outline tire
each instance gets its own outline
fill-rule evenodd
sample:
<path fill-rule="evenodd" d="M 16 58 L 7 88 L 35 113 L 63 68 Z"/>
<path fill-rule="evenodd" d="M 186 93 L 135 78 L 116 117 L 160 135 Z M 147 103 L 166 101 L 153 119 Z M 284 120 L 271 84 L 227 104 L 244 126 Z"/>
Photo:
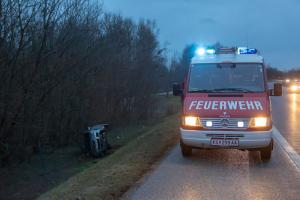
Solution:
<path fill-rule="evenodd" d="M 271 158 L 273 147 L 273 140 L 272 140 L 269 146 L 260 150 L 260 156 L 262 161 L 265 162 L 269 162 Z"/>
<path fill-rule="evenodd" d="M 182 154 L 184 157 L 188 157 L 192 155 L 192 147 L 186 145 L 181 141 L 180 140 L 180 145 Z"/>

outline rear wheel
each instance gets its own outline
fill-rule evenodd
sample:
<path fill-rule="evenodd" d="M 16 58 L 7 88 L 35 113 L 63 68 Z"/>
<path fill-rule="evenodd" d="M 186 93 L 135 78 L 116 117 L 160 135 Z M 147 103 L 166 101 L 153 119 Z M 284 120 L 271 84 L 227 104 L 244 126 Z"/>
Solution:
<path fill-rule="evenodd" d="M 273 147 L 273 139 L 268 147 L 267 145 L 267 147 L 260 150 L 260 155 L 261 159 L 263 162 L 267 162 L 270 161 L 272 153 Z"/>
<path fill-rule="evenodd" d="M 180 140 L 181 151 L 183 156 L 186 157 L 193 155 L 192 154 L 192 148 L 191 147 L 186 145 L 181 141 Z"/>

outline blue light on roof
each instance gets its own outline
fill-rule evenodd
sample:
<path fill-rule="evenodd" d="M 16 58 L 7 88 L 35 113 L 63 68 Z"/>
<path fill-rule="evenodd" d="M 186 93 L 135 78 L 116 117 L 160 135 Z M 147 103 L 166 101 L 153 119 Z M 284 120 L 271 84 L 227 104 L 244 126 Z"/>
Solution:
<path fill-rule="evenodd" d="M 257 49 L 253 48 L 247 48 L 242 47 L 238 48 L 238 54 L 257 54 L 258 53 Z"/>
<path fill-rule="evenodd" d="M 202 56 L 206 54 L 215 54 L 216 50 L 215 52 L 215 49 L 207 49 L 203 48 L 199 48 L 196 50 L 196 53 L 198 56 Z"/>
<path fill-rule="evenodd" d="M 206 51 L 204 48 L 199 48 L 196 50 L 196 54 L 200 56 L 204 55 Z"/>
<path fill-rule="evenodd" d="M 215 54 L 216 51 L 213 49 L 207 49 L 206 52 L 208 54 Z"/>

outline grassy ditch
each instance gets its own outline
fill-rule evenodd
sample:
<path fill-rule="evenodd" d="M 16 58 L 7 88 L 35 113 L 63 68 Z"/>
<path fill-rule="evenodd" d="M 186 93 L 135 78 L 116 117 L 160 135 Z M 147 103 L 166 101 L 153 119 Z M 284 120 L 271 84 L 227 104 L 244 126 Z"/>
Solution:
<path fill-rule="evenodd" d="M 39 199 L 86 199 L 90 200 L 97 199 L 116 199 L 119 197 L 143 175 L 151 166 L 157 160 L 172 146 L 178 141 L 178 114 L 174 114 L 164 118 L 153 126 L 144 128 L 143 133 L 119 149 L 111 155 L 105 158 L 78 174 L 72 177 L 68 180 L 39 197 Z M 176 100 L 171 100 L 175 103 L 179 101 Z"/>
<path fill-rule="evenodd" d="M 176 139 L 178 128 L 169 129 L 165 126 L 177 127 L 176 115 L 179 111 L 180 107 L 180 99 L 175 97 L 157 96 L 156 105 L 153 110 L 153 115 L 146 120 L 135 121 L 131 123 L 115 126 L 113 126 L 108 135 L 112 148 L 105 157 L 94 159 L 82 153 L 81 147 L 81 143 L 72 145 L 59 149 L 54 149 L 50 152 L 45 152 L 34 155 L 27 161 L 23 163 L 11 163 L 5 167 L 0 168 L 0 199 L 13 200 L 29 200 L 34 199 L 45 193 L 41 198 L 62 199 L 54 195 L 55 191 L 64 192 L 76 187 L 76 192 L 69 194 L 80 198 L 82 193 L 88 188 L 93 188 L 94 182 L 89 182 L 94 179 L 96 182 L 102 181 L 103 185 L 96 184 L 96 187 L 101 187 L 103 196 L 96 199 L 114 199 L 124 192 L 143 172 L 147 170 L 151 163 L 157 159 Z M 125 160 L 133 159 L 124 154 L 133 155 L 140 155 L 137 165 L 132 167 L 140 168 L 132 171 L 139 176 L 129 174 L 124 176 L 129 180 L 122 183 L 113 179 L 104 178 L 110 174 L 119 173 L 124 174 L 125 172 L 119 170 L 120 166 L 124 166 L 126 172 L 127 166 L 135 165 Z M 156 147 L 156 143 L 160 145 L 158 151 L 153 152 L 147 148 L 152 145 Z M 85 181 L 78 182 L 79 186 L 71 186 L 78 176 Z M 92 174 L 84 180 L 85 173 L 88 176 L 90 170 L 94 174 L 93 170 L 97 171 L 96 175 Z M 142 143 L 144 137 L 149 138 L 149 144 Z M 97 176 L 96 180 L 93 176 Z"/>

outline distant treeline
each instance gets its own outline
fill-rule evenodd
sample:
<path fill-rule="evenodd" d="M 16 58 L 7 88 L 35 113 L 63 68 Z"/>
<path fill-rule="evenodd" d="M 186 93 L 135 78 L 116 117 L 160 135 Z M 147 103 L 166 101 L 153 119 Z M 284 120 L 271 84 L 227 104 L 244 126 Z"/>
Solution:
<path fill-rule="evenodd" d="M 300 68 L 298 69 L 291 69 L 287 71 L 279 70 L 278 68 L 270 67 L 272 66 L 267 66 L 268 79 L 272 80 L 281 79 L 279 80 L 288 79 L 300 79 Z"/>
<path fill-rule="evenodd" d="M 157 38 L 157 30 L 154 23 L 149 21 L 141 21 L 137 23 L 121 16 L 107 13 L 94 0 L 0 0 L 0 7 L 0 149 L 0 159 L 4 160 L 10 157 L 23 158 L 41 149 L 42 145 L 49 145 L 56 148 L 73 143 L 81 137 L 82 130 L 94 122 L 102 122 L 125 123 L 129 121 L 142 120 L 149 118 L 155 111 L 155 94 L 168 88 L 170 84 L 170 75 L 166 64 L 165 51 L 161 48 Z"/>

